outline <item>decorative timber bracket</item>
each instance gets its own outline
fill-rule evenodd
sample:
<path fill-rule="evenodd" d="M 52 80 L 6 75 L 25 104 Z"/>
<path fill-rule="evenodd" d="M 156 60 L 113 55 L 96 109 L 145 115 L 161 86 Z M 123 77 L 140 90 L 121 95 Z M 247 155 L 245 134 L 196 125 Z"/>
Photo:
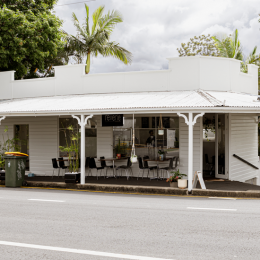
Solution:
<path fill-rule="evenodd" d="M 188 125 L 192 124 L 190 125 L 194 126 L 198 118 L 203 116 L 205 113 L 203 112 L 204 113 L 197 114 L 194 118 L 193 120 L 192 117 L 192 113 L 188 113 L 190 114 L 189 115 L 191 114 L 191 117 L 189 116 L 189 120 L 186 115 L 180 113 L 176 113 L 179 114 L 177 115 L 184 118 L 186 124 Z"/>
<path fill-rule="evenodd" d="M 93 116 L 93 114 L 92 114 L 88 116 L 83 120 L 85 121 L 83 121 L 78 117 L 74 115 L 71 116 L 75 119 L 77 119 L 79 125 L 82 127 L 82 123 L 84 127 L 87 123 L 88 119 L 91 119 Z"/>
<path fill-rule="evenodd" d="M 1 121 L 5 119 L 7 117 L 5 116 L 4 116 L 0 118 L 0 124 L 1 126 Z"/>

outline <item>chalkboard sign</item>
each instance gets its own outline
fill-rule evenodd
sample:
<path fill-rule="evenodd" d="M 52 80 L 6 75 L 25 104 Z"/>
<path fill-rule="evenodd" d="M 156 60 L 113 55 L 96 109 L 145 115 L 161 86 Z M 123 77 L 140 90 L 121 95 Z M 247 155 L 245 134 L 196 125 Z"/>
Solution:
<path fill-rule="evenodd" d="M 123 114 L 108 114 L 106 115 L 102 115 L 102 124 L 103 128 L 105 126 L 123 126 Z"/>
<path fill-rule="evenodd" d="M 195 175 L 193 179 L 193 188 L 196 188 L 197 184 L 198 179 L 200 184 L 200 185 L 202 189 L 206 189 L 206 188 L 203 178 L 202 173 L 201 171 L 197 171 L 196 170 Z"/>

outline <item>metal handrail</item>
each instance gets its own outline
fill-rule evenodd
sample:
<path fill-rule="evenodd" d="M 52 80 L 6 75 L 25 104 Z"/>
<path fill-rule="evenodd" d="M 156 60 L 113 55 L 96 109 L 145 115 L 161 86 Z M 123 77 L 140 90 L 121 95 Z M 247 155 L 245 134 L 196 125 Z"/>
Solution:
<path fill-rule="evenodd" d="M 234 157 L 238 159 L 252 167 L 256 169 L 260 169 L 259 168 L 249 162 L 235 154 L 233 154 Z"/>

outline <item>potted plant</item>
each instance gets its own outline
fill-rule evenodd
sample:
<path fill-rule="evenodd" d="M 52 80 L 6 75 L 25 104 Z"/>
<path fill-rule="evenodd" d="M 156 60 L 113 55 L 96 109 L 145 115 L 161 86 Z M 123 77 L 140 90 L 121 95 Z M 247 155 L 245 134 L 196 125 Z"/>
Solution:
<path fill-rule="evenodd" d="M 183 189 L 187 188 L 187 181 L 189 180 L 180 178 L 178 180 L 178 188 Z"/>
<path fill-rule="evenodd" d="M 164 159 L 164 157 L 165 151 L 164 151 L 160 149 L 158 151 L 159 156 L 159 160 L 163 161 Z"/>
<path fill-rule="evenodd" d="M 171 175 L 170 178 L 169 178 L 165 181 L 170 183 L 170 187 L 175 187 L 175 188 L 179 187 L 179 180 L 181 180 L 183 176 L 187 176 L 186 174 L 182 174 L 179 170 L 179 169 L 176 171 L 170 173 L 173 173 L 172 177 Z M 186 186 L 187 184 L 187 180 L 183 180 L 186 181 Z"/>
<path fill-rule="evenodd" d="M 132 155 L 131 156 L 131 161 L 132 163 L 136 163 L 138 160 L 138 156 L 134 154 Z"/>
<path fill-rule="evenodd" d="M 69 166 L 68 168 L 69 170 L 70 171 L 64 174 L 65 178 L 65 183 L 76 183 L 80 181 L 79 162 L 79 140 L 80 136 L 79 135 L 72 126 L 68 126 L 68 127 L 64 129 L 64 133 L 66 142 L 66 146 L 61 146 L 59 147 L 61 152 L 66 152 L 68 155 Z"/>
<path fill-rule="evenodd" d="M 120 143 L 121 149 L 121 156 L 123 157 L 127 157 L 127 145 L 125 141 L 124 139 L 124 141 Z"/>

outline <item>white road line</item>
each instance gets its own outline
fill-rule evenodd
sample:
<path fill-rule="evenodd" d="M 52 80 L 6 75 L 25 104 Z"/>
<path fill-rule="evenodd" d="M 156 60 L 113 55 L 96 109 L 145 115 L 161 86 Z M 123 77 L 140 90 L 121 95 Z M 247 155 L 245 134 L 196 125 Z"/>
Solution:
<path fill-rule="evenodd" d="M 29 199 L 27 200 L 33 201 L 37 201 L 50 202 L 64 202 L 66 201 L 58 200 L 50 200 L 36 199 Z"/>
<path fill-rule="evenodd" d="M 143 260 L 174 260 L 172 259 L 159 258 L 140 256 L 122 254 L 118 254 L 103 252 L 86 250 L 57 247 L 44 246 L 31 244 L 19 243 L 4 241 L 0 241 L 0 245 L 13 246 L 27 248 L 40 249 L 54 251 L 66 252 L 87 255 L 99 256 L 117 258 L 124 259 Z"/>
<path fill-rule="evenodd" d="M 219 199 L 232 200 L 236 200 L 236 198 L 232 198 L 218 197 L 207 197 L 210 199 Z"/>
<path fill-rule="evenodd" d="M 237 211 L 237 209 L 227 209 L 213 208 L 203 208 L 191 207 L 187 207 L 187 209 L 202 210 L 210 210 L 225 211 Z"/>

